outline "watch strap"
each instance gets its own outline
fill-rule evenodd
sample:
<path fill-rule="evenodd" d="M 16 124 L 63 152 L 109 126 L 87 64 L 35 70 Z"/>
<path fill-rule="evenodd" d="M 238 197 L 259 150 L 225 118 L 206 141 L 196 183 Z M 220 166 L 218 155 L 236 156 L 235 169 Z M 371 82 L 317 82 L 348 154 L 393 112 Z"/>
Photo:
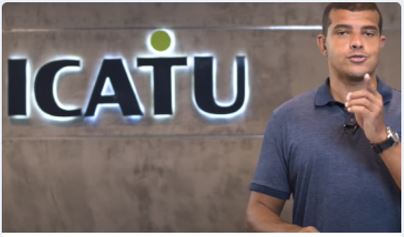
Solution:
<path fill-rule="evenodd" d="M 373 150 L 378 154 L 382 153 L 384 150 L 394 145 L 395 143 L 395 142 L 392 138 L 388 138 L 387 140 L 381 143 L 377 144 L 373 144 L 371 145 Z"/>
<path fill-rule="evenodd" d="M 386 149 L 393 146 L 394 144 L 399 143 L 400 139 L 398 134 L 392 130 L 388 125 L 387 127 L 387 139 L 384 141 L 380 143 L 375 144 L 371 144 L 372 149 L 378 154 L 382 153 L 385 149 Z"/>

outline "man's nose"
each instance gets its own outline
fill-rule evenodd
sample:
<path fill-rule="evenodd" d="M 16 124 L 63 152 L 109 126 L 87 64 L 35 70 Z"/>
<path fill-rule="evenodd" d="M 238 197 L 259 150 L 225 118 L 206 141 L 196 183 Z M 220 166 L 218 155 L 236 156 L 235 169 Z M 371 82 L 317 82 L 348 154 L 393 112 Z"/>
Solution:
<path fill-rule="evenodd" d="M 357 34 L 353 34 L 351 37 L 350 45 L 351 49 L 361 49 L 363 48 L 363 44 L 362 39 L 360 33 L 359 35 Z"/>

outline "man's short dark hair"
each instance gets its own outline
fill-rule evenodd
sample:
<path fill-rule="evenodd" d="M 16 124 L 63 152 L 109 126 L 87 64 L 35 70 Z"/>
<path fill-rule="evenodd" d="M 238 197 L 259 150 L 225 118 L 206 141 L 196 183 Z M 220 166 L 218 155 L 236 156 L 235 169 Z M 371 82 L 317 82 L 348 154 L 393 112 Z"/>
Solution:
<path fill-rule="evenodd" d="M 331 3 L 326 6 L 326 7 L 323 13 L 322 24 L 322 31 L 324 35 L 327 35 L 327 31 L 329 26 L 331 23 L 330 14 L 332 10 L 336 10 L 340 9 L 352 11 L 359 11 L 370 10 L 375 11 L 378 13 L 379 17 L 378 27 L 381 35 L 382 31 L 382 26 L 383 22 L 382 15 L 380 11 L 375 3 Z"/>

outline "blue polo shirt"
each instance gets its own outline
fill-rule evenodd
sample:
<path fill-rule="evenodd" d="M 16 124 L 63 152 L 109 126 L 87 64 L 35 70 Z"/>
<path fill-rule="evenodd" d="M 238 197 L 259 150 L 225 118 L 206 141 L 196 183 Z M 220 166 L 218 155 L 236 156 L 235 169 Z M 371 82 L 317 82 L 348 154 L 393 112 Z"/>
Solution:
<path fill-rule="evenodd" d="M 294 199 L 293 216 L 293 223 L 302 226 L 315 226 L 320 232 L 401 232 L 401 193 L 380 157 L 372 150 L 370 144 L 361 128 L 344 127 L 344 124 L 350 124 L 354 118 L 353 114 L 347 112 L 343 104 L 335 101 L 331 96 L 328 78 L 325 83 L 317 89 L 296 97 L 284 103 L 274 111 L 265 132 L 261 153 L 257 166 L 255 175 L 250 185 L 250 190 L 286 200 L 292 194 Z M 392 89 L 378 78 L 378 91 L 383 96 L 385 123 L 401 135 L 401 92 Z"/>

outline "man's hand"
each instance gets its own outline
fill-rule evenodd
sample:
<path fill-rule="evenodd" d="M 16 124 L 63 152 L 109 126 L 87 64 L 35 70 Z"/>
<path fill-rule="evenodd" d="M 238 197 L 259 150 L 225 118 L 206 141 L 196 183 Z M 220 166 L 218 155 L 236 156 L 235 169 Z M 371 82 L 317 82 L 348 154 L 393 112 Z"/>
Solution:
<path fill-rule="evenodd" d="M 303 227 L 302 230 L 301 228 L 299 232 L 319 232 L 315 227 L 311 226 L 306 226 L 308 227 Z"/>
<path fill-rule="evenodd" d="M 348 93 L 346 97 L 346 101 L 345 105 L 348 111 L 354 113 L 356 120 L 358 124 L 363 130 L 366 136 L 370 143 L 378 143 L 382 142 L 387 138 L 387 134 L 386 127 L 384 122 L 383 105 L 383 99 L 380 93 L 378 93 L 377 89 L 375 84 L 372 85 L 371 80 L 369 74 L 365 74 L 364 77 L 365 88 L 364 89 Z"/>

